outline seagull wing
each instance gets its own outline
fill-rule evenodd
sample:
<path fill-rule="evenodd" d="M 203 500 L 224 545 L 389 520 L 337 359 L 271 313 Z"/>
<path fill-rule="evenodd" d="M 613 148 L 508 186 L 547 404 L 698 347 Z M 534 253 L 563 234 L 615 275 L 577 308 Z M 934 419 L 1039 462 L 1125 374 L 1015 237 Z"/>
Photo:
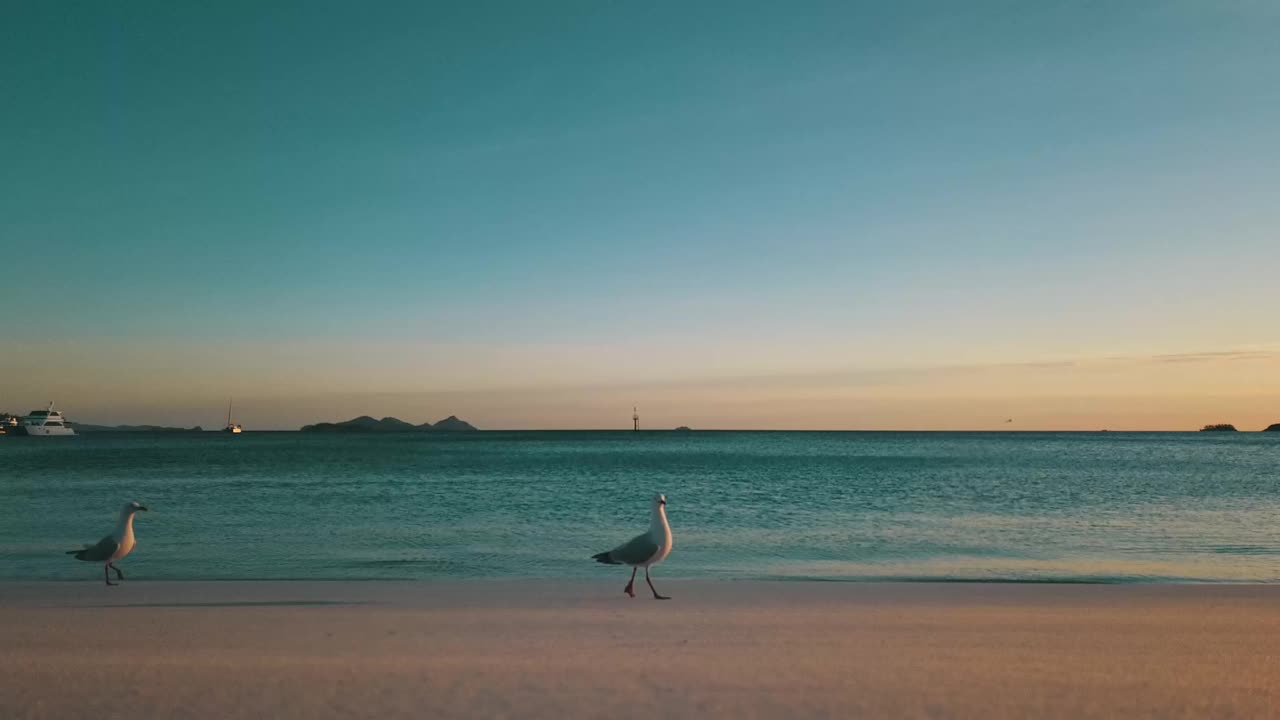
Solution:
<path fill-rule="evenodd" d="M 96 545 L 87 547 L 79 551 L 68 551 L 67 554 L 73 554 L 76 559 L 86 561 L 106 561 L 117 551 L 118 544 L 113 537 L 109 535 L 100 540 Z"/>
<path fill-rule="evenodd" d="M 658 546 L 647 532 L 601 555 L 607 556 L 607 560 L 601 560 L 599 556 L 595 556 L 598 560 L 612 564 L 620 564 L 637 565 L 645 562 L 654 556 L 658 550 Z"/>

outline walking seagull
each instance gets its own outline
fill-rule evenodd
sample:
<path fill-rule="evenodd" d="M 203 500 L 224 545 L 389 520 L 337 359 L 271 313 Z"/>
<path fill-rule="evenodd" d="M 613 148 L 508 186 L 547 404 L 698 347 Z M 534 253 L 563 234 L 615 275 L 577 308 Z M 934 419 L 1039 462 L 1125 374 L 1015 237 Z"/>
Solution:
<path fill-rule="evenodd" d="M 136 545 L 133 529 L 133 519 L 136 512 L 149 510 L 144 506 L 134 501 L 123 506 L 115 531 L 102 539 L 95 545 L 91 546 L 86 545 L 82 550 L 66 551 L 78 560 L 87 561 L 104 562 L 104 580 L 109 587 L 117 584 L 110 581 L 109 570 L 114 570 L 119 580 L 124 580 L 124 573 L 113 564 L 128 555 Z"/>
<path fill-rule="evenodd" d="M 600 553 L 593 556 L 596 561 L 605 564 L 624 564 L 633 566 L 632 576 L 625 588 L 624 592 L 631 597 L 635 597 L 633 586 L 637 569 L 643 566 L 646 571 L 645 579 L 656 599 L 665 600 L 670 598 L 659 594 L 651 581 L 649 568 L 663 561 L 671 551 L 673 543 L 672 534 L 665 513 L 666 500 L 664 495 L 656 494 L 652 501 L 650 530 L 607 552 Z"/>

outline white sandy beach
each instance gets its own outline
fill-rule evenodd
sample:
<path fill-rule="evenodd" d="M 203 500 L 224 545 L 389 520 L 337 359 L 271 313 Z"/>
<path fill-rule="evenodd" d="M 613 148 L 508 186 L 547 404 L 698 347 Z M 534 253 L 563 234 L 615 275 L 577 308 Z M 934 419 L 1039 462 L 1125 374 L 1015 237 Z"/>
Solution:
<path fill-rule="evenodd" d="M 841 717 L 896 718 L 1260 718 L 1280 716 L 1280 586 L 1097 586 L 1075 585 L 790 583 L 659 580 L 670 602 L 624 597 L 618 582 L 481 581 L 441 583 L 275 582 L 161 583 L 8 583 L 0 587 L 0 717 L 9 718 L 431 718 L 493 717 L 728 718 Z"/>

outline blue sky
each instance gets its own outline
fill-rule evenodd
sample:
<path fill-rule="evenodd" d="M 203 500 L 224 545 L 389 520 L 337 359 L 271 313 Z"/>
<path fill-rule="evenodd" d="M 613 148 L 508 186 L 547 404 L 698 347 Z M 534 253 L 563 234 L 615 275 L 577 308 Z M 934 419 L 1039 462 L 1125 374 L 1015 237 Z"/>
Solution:
<path fill-rule="evenodd" d="M 146 420 L 158 410 L 201 420 L 215 395 L 265 396 L 291 379 L 268 406 L 325 410 L 317 398 L 341 384 L 341 413 L 380 393 L 566 389 L 563 398 L 592 398 L 590 387 L 799 374 L 1240 350 L 1280 342 L 1265 308 L 1274 307 L 1280 136 L 1280 10 L 1266 2 L 646 4 L 584 2 L 539 4 L 254 4 L 10 4 L 3 12 L 0 75 L 7 111 L 0 114 L 0 279 L 8 291 L 0 338 L 22 355 L 58 352 L 58 373 L 30 364 L 0 380 L 0 406 L 58 395 L 96 415 Z M 547 423 L 602 427 L 614 411 L 602 397 L 569 401 Z M 729 403 L 706 423 L 739 426 Z M 145 390 L 158 373 L 171 382 L 162 398 Z M 466 412 L 465 407 L 421 407 L 423 417 Z M 263 420 L 265 427 L 291 424 L 300 411 Z M 845 426 L 877 425 L 877 419 L 853 412 Z M 365 346 L 390 367 L 357 359 Z M 114 400 L 105 385 L 139 389 Z"/>

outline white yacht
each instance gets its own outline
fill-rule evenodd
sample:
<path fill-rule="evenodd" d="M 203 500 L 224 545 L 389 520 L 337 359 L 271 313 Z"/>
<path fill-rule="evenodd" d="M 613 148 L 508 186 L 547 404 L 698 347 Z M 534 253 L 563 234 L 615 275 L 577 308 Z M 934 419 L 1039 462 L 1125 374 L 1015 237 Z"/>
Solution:
<path fill-rule="evenodd" d="M 54 404 L 50 402 L 47 410 L 33 410 L 27 416 L 23 417 L 18 427 L 19 434 L 30 436 L 70 436 L 76 434 L 73 428 L 69 426 L 61 413 L 53 409 Z"/>

